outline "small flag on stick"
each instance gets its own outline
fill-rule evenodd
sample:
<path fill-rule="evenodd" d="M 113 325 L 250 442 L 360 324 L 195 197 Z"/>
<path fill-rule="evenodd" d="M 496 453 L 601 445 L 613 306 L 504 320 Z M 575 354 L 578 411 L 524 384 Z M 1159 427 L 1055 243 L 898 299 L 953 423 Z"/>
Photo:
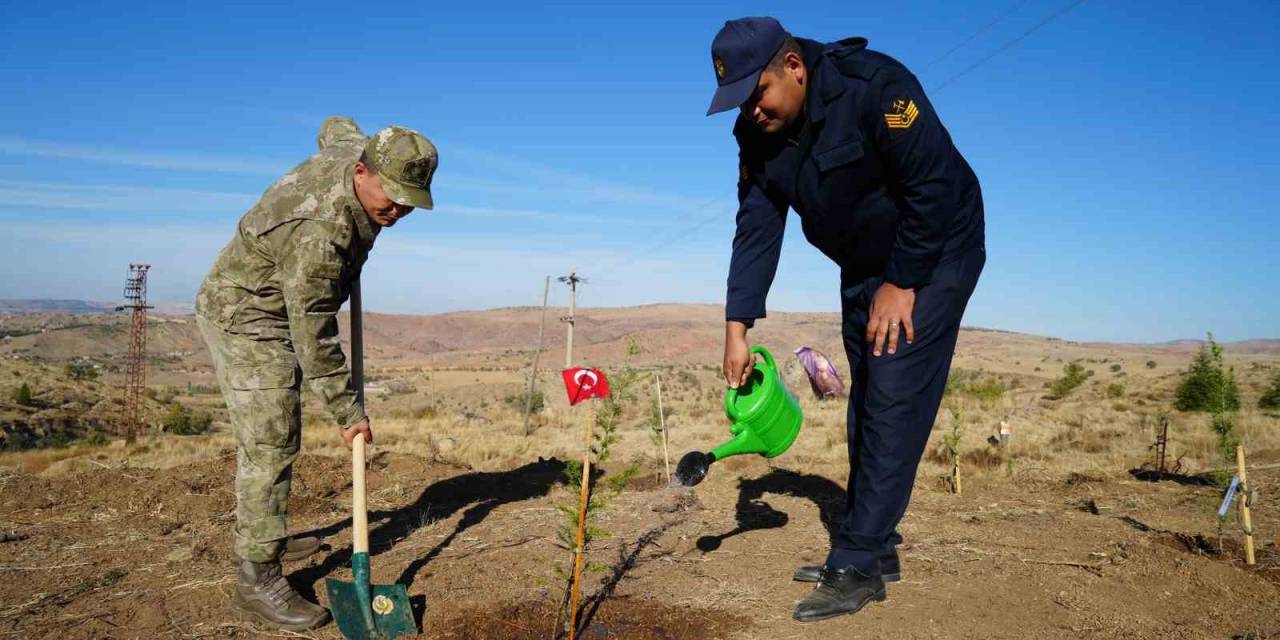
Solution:
<path fill-rule="evenodd" d="M 563 370 L 562 374 L 569 402 L 571 406 L 592 397 L 606 398 L 609 394 L 608 383 L 604 373 L 596 369 L 586 368 L 570 368 Z"/>

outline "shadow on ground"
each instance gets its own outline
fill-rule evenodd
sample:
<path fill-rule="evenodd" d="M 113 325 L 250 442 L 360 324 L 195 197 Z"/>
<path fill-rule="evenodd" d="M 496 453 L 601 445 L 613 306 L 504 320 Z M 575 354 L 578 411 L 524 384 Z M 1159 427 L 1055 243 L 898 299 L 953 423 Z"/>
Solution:
<path fill-rule="evenodd" d="M 453 542 L 460 534 L 484 520 L 493 510 L 502 505 L 542 497 L 564 478 L 565 463 L 554 458 L 546 459 L 537 460 L 512 470 L 497 472 L 471 472 L 438 481 L 428 487 L 411 503 L 397 509 L 370 512 L 368 516 L 370 526 L 369 543 L 372 554 L 385 551 L 420 528 L 450 517 L 460 511 L 464 513 L 453 531 L 424 555 L 410 563 L 395 582 L 410 587 L 415 576 Z M 314 583 L 337 569 L 350 564 L 350 547 L 332 552 L 319 563 L 297 571 L 290 576 L 300 593 L 314 601 Z M 351 520 L 347 519 L 297 535 L 328 537 L 350 526 Z"/>
<path fill-rule="evenodd" d="M 839 526 L 846 499 L 845 489 L 829 479 L 819 475 L 805 474 L 783 469 L 775 469 L 758 478 L 740 480 L 736 514 L 737 526 L 726 533 L 700 537 L 696 546 L 705 553 L 717 550 L 726 539 L 751 531 L 784 527 L 789 521 L 789 515 L 777 510 L 762 499 L 767 494 L 785 495 L 808 499 L 819 508 L 821 519 L 829 534 L 833 534 Z"/>

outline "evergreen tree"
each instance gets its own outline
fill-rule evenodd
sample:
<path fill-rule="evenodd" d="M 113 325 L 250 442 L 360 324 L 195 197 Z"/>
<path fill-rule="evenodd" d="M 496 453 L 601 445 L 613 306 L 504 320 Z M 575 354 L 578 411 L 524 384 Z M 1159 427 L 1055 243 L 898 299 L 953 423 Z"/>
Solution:
<path fill-rule="evenodd" d="M 1238 410 L 1240 406 L 1238 387 L 1232 370 L 1224 369 L 1221 348 L 1209 333 L 1208 342 L 1202 346 L 1185 374 L 1175 394 L 1175 408 L 1181 411 L 1207 411 L 1215 413 Z"/>
<path fill-rule="evenodd" d="M 1259 401 L 1258 406 L 1261 408 L 1275 410 L 1280 409 L 1280 372 L 1277 372 L 1269 388 L 1263 394 Z"/>
<path fill-rule="evenodd" d="M 33 395 L 29 385 L 24 381 L 19 388 L 14 391 L 14 403 L 24 406 L 31 406 L 33 401 Z"/>

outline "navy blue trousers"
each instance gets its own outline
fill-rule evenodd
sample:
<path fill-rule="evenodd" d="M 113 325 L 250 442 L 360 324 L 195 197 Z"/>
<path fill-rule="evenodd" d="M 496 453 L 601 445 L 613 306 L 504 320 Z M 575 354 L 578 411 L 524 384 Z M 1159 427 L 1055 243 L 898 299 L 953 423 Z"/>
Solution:
<path fill-rule="evenodd" d="M 974 248 L 938 264 L 929 284 L 917 290 L 913 314 L 915 341 L 907 346 L 903 332 L 895 355 L 872 356 L 873 346 L 865 340 L 871 301 L 882 280 L 876 277 L 854 282 L 842 282 L 842 335 L 852 374 L 847 421 L 849 464 L 848 497 L 844 518 L 833 539 L 827 565 L 833 568 L 853 568 L 867 575 L 879 574 L 879 557 L 903 541 L 896 529 L 908 505 L 917 469 L 940 406 L 956 344 L 962 316 L 985 263 L 985 248 Z"/>

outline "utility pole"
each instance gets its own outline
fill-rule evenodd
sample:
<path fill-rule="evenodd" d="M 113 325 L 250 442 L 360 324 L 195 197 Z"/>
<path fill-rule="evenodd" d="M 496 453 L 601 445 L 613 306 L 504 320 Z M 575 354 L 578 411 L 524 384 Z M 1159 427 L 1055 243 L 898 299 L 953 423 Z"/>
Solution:
<path fill-rule="evenodd" d="M 126 442 L 132 444 L 136 439 L 137 432 L 141 430 L 140 400 L 145 383 L 146 351 L 146 309 L 154 308 L 146 304 L 146 281 L 150 264 L 130 264 L 124 292 L 127 304 L 115 307 L 117 311 L 131 310 L 131 324 L 125 388 L 126 415 L 125 420 Z"/>
<path fill-rule="evenodd" d="M 576 272 L 572 272 L 568 275 L 557 278 L 558 281 L 569 285 L 570 291 L 569 315 L 561 318 L 562 321 L 567 322 L 567 335 L 565 357 L 565 369 L 573 367 L 572 361 L 573 337 L 575 321 L 576 303 L 576 287 L 578 283 L 586 283 L 585 279 L 577 275 Z"/>
<path fill-rule="evenodd" d="M 538 369 L 538 364 L 543 345 L 545 322 L 545 315 L 549 291 L 550 276 L 545 276 L 544 287 L 537 345 L 530 372 L 526 394 L 526 403 L 524 417 L 524 433 L 526 437 L 530 434 L 530 416 L 533 400 L 532 394 L 534 390 Z"/>

